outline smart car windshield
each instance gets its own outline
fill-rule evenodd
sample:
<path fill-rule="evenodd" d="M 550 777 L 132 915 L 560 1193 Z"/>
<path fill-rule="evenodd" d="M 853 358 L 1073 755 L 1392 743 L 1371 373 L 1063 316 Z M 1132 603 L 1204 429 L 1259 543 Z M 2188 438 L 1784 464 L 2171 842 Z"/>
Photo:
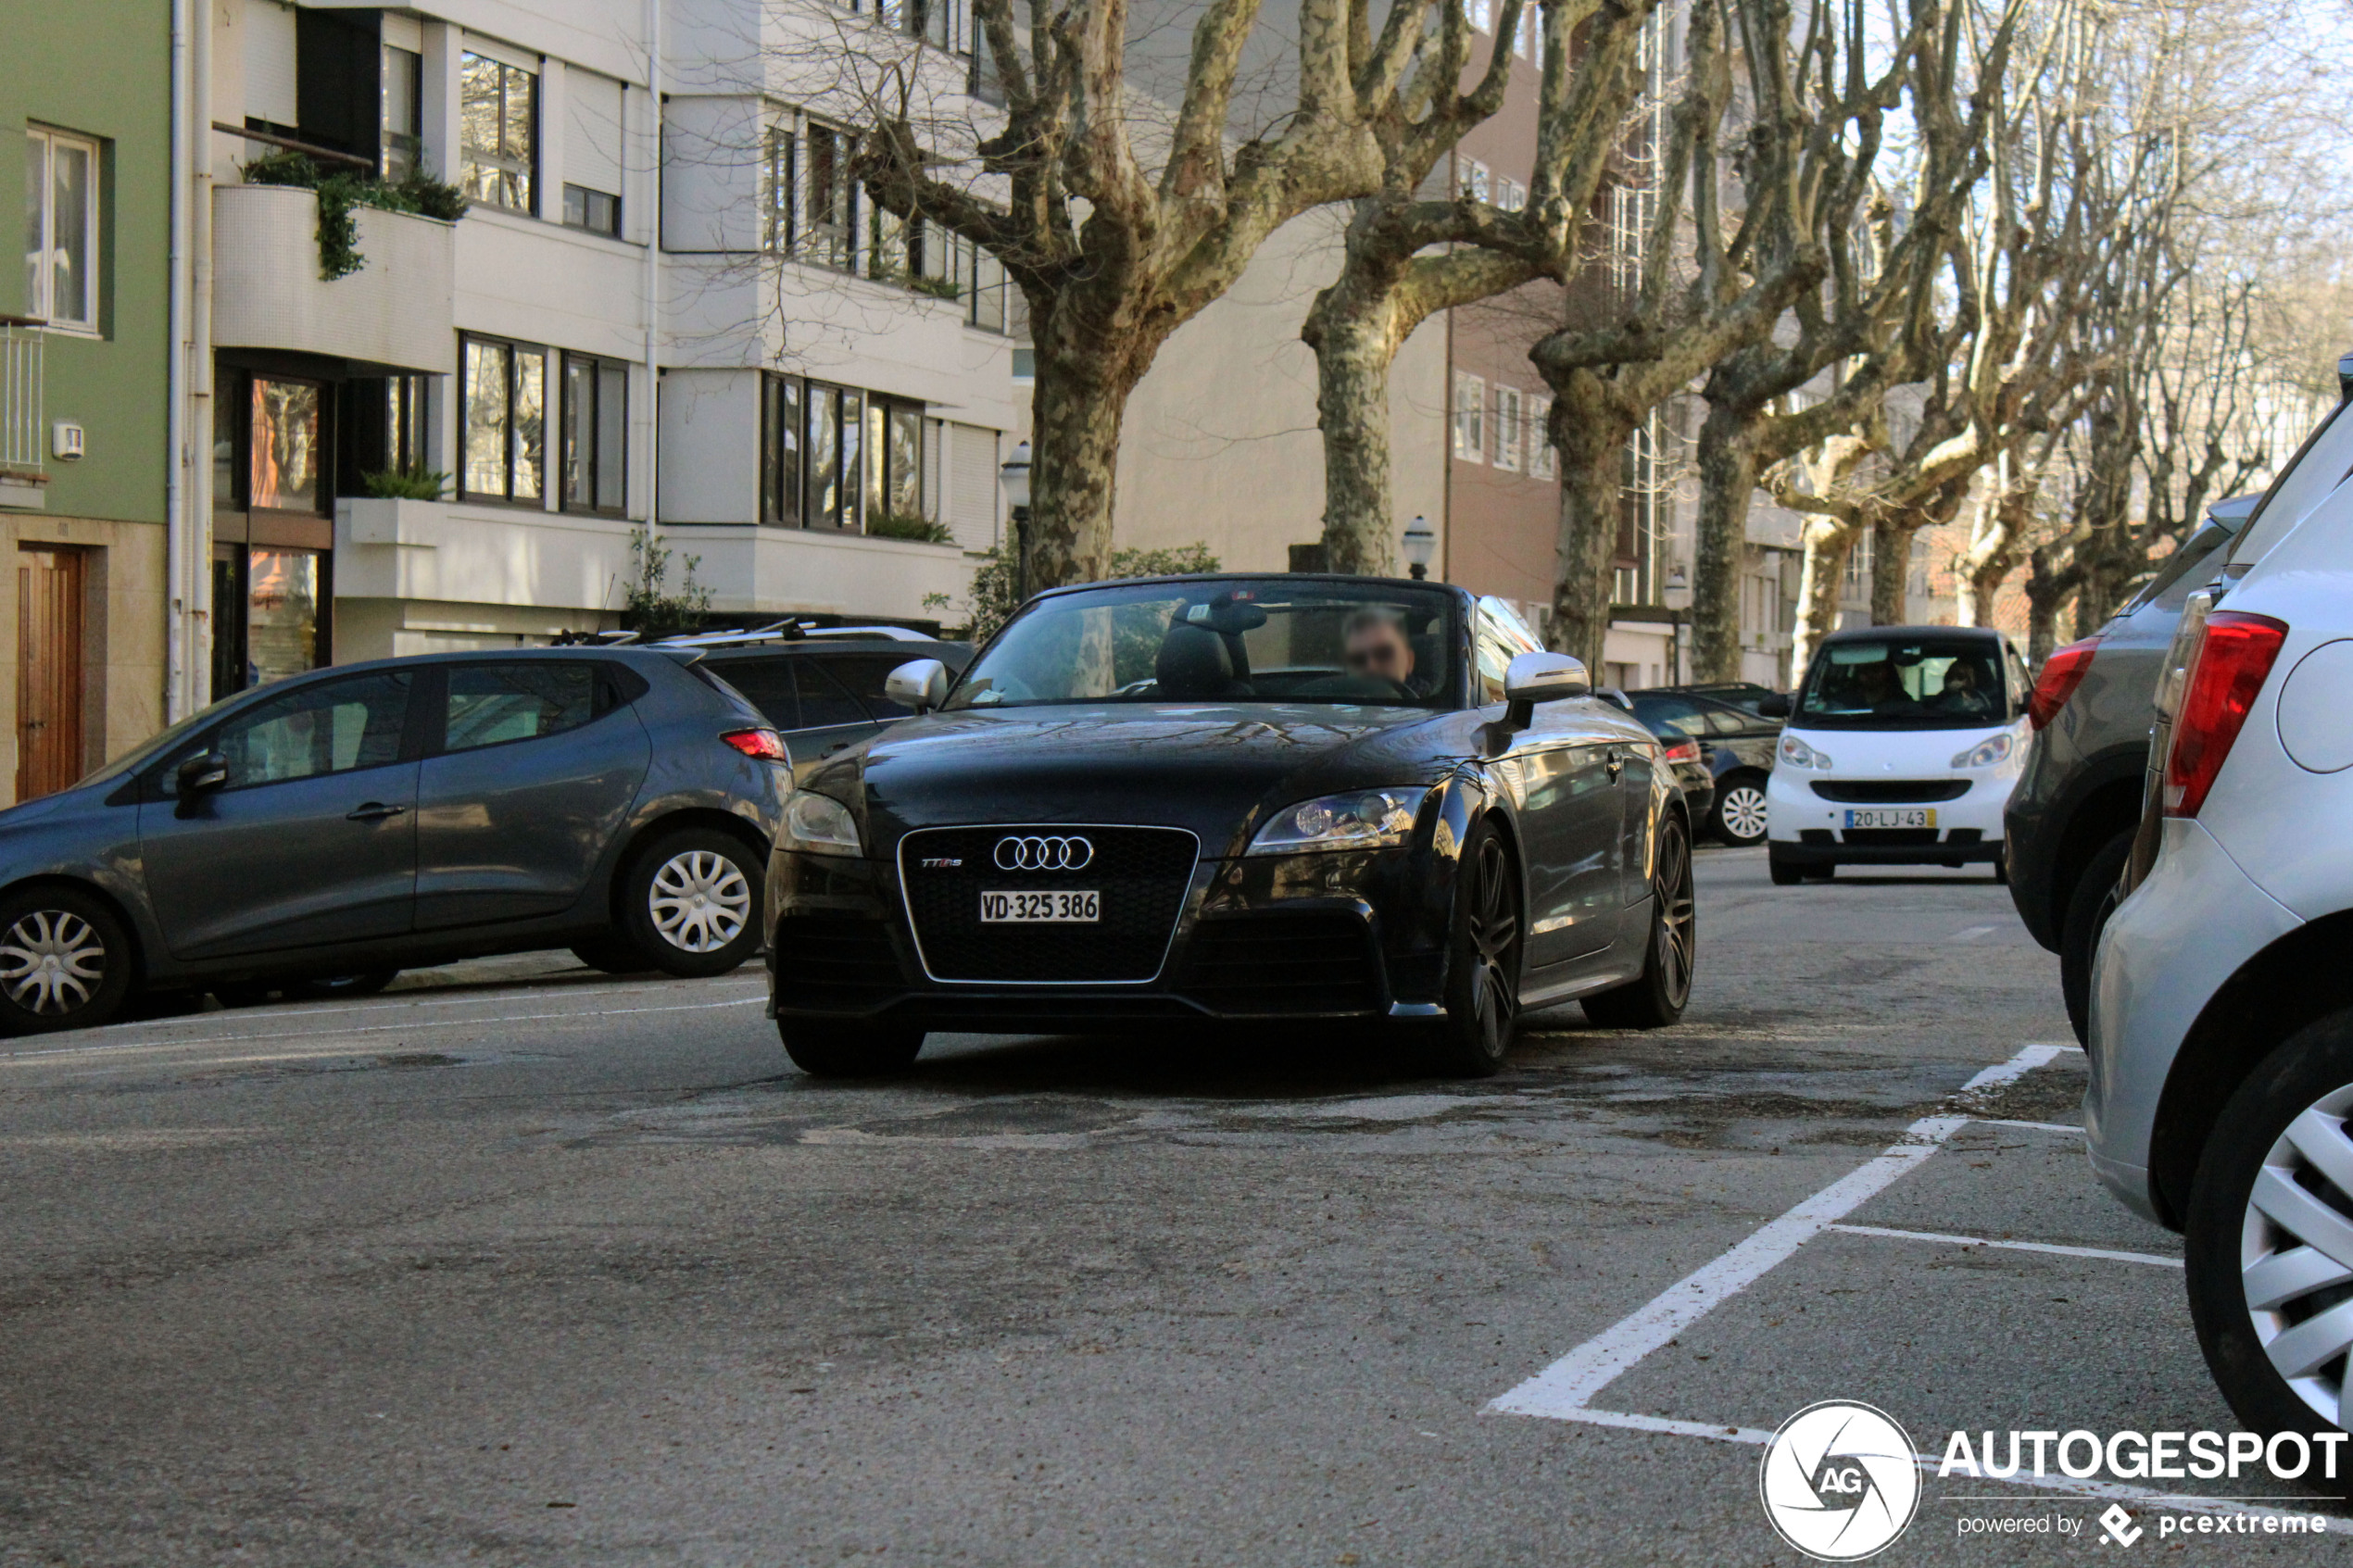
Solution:
<path fill-rule="evenodd" d="M 1443 591 L 1384 583 L 1332 583 L 1276 578 L 1114 584 L 1044 599 L 1024 611 L 979 657 L 946 704 L 949 709 L 1115 702 L 1291 703 L 1453 708 L 1459 690 L 1453 596 Z"/>
<path fill-rule="evenodd" d="M 1985 638 L 1912 638 L 1832 642 L 1814 662 L 1790 721 L 1796 727 L 1862 729 L 1926 729 L 1986 727 L 2013 719 L 2013 694 L 2007 690 L 1999 646 Z"/>

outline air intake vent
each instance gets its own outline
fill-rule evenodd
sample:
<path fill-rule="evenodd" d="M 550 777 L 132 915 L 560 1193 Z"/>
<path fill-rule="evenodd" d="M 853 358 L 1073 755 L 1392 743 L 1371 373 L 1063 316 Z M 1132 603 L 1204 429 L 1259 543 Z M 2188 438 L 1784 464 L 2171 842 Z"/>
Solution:
<path fill-rule="evenodd" d="M 774 934 L 772 963 L 779 1006 L 786 1010 L 858 1010 L 886 1003 L 905 989 L 904 976 L 883 922 L 875 918 L 798 915 L 780 918 Z"/>
<path fill-rule="evenodd" d="M 1205 919 L 1193 932 L 1181 993 L 1214 1011 L 1232 1015 L 1310 1015 L 1361 1014 L 1378 1011 L 1380 992 L 1367 927 L 1360 918 L 1339 911 Z"/>

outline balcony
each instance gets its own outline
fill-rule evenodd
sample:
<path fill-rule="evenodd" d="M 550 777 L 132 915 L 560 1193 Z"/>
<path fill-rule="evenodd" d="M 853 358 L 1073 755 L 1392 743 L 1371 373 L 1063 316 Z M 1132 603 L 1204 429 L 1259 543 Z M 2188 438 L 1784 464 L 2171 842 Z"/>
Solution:
<path fill-rule="evenodd" d="M 216 346 L 309 353 L 389 371 L 447 374 L 455 370 L 454 283 L 455 241 L 453 225 L 424 216 L 357 208 L 357 249 L 365 259 L 360 270 L 334 281 L 321 279 L 316 195 L 306 188 L 274 185 L 223 185 L 214 190 L 212 339 Z"/>
<path fill-rule="evenodd" d="M 0 315 L 0 508 L 44 508 L 48 480 L 44 469 L 44 332 L 39 320 Z"/>

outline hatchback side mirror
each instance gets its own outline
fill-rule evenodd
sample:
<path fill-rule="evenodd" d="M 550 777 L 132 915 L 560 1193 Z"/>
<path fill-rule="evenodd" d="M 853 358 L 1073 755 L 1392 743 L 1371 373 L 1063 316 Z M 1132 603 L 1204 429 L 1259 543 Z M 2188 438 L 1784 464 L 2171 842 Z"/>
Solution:
<path fill-rule="evenodd" d="M 919 714 L 937 709 L 944 702 L 950 682 L 950 673 L 943 662 L 935 659 L 920 659 L 901 665 L 891 671 L 886 679 L 885 693 L 891 700 L 912 709 Z"/>
<path fill-rule="evenodd" d="M 228 782 L 228 760 L 220 751 L 209 750 L 185 759 L 179 766 L 175 774 L 178 795 L 184 799 L 223 788 Z"/>
<path fill-rule="evenodd" d="M 1569 655 L 1541 651 L 1519 653 L 1510 660 L 1505 672 L 1506 725 L 1522 730 L 1531 725 L 1535 704 L 1584 696 L 1592 689 L 1585 664 Z"/>
<path fill-rule="evenodd" d="M 1770 719 L 1787 719 L 1792 711 L 1791 698 L 1786 694 L 1771 693 L 1759 699 L 1756 709 L 1760 717 Z"/>

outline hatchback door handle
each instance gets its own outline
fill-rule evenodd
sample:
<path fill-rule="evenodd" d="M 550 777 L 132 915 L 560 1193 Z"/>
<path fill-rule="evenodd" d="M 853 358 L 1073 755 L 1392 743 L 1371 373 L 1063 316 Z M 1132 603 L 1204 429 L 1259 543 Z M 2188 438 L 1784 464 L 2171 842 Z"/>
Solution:
<path fill-rule="evenodd" d="M 346 815 L 346 821 L 362 822 L 378 822 L 405 814 L 408 809 L 406 806 L 369 801 Z"/>

